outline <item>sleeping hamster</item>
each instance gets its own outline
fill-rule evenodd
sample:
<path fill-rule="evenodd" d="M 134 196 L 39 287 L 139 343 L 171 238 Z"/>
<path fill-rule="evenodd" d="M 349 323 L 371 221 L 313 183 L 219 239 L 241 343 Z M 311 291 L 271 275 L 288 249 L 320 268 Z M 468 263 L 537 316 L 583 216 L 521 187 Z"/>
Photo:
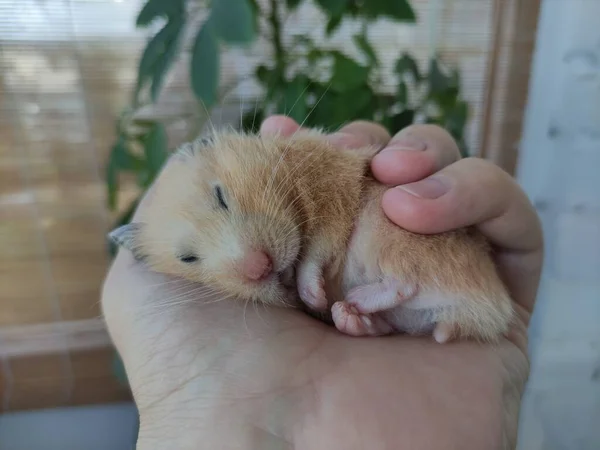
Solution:
<path fill-rule="evenodd" d="M 378 148 L 355 150 L 333 148 L 315 131 L 298 133 L 290 138 L 244 135 L 233 132 L 216 133 L 208 140 L 199 140 L 183 145 L 171 158 L 156 183 L 153 200 L 137 222 L 123 226 L 111 232 L 110 237 L 154 270 L 202 283 L 226 295 L 274 305 L 296 307 L 303 304 L 333 323 L 341 332 L 356 336 L 372 336 L 403 332 L 414 334 L 432 334 L 439 343 L 460 337 L 492 342 L 508 330 L 513 312 L 510 296 L 497 273 L 486 239 L 474 229 L 463 229 L 436 235 L 420 235 L 404 230 L 387 219 L 381 207 L 381 198 L 387 187 L 374 180 L 370 173 L 370 162 Z"/>

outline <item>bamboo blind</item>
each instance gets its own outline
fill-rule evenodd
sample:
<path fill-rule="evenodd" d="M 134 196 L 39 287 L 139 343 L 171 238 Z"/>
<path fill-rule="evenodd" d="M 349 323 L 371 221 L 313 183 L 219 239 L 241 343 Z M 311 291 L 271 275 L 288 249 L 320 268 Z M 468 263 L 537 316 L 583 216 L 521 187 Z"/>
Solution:
<path fill-rule="evenodd" d="M 134 84 L 138 59 L 147 35 L 133 26 L 141 4 L 140 0 L 0 0 L 0 391 L 1 409 L 10 410 L 109 401 L 127 398 L 127 393 L 111 375 L 111 345 L 102 324 L 98 302 L 101 285 L 108 263 L 104 235 L 113 218 L 105 207 L 104 167 L 114 136 L 114 119 L 126 104 Z M 372 29 L 371 36 L 389 74 L 400 49 L 408 49 L 424 62 L 434 48 L 461 69 L 464 95 L 473 108 L 467 139 L 474 152 L 492 158 L 512 170 L 519 136 L 537 19 L 539 0 L 412 0 L 420 19 L 419 27 L 399 26 L 384 22 Z M 193 100 L 187 77 L 188 53 L 184 53 L 169 77 L 155 113 L 168 121 L 171 146 L 192 136 L 197 129 L 198 106 Z M 223 61 L 223 85 L 246 74 L 256 61 L 270 57 L 264 45 L 247 54 L 230 50 Z M 249 105 L 258 92 L 252 83 L 245 83 L 227 97 L 224 108 L 214 110 L 213 121 L 239 121 L 240 104 Z M 309 5 L 287 19 L 285 30 L 313 33 L 312 20 L 321 20 L 318 10 Z M 345 24 L 331 42 L 353 52 L 348 43 L 353 24 Z M 122 203 L 130 199 L 134 189 L 127 187 Z"/>

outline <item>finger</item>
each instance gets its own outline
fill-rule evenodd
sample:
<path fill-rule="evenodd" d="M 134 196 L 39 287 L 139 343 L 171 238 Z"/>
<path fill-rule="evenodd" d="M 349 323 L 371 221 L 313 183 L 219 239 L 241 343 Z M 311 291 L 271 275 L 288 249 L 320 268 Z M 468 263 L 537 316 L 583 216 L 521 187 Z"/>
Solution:
<path fill-rule="evenodd" d="M 426 124 L 410 125 L 395 135 L 381 152 L 373 158 L 372 169 L 374 176 L 382 183 L 395 186 L 420 180 L 434 173 L 460 159 L 460 152 L 456 142 L 450 134 L 439 126 Z"/>
<path fill-rule="evenodd" d="M 389 142 L 391 137 L 388 131 L 382 126 L 373 122 L 365 121 L 355 121 L 343 127 L 336 132 L 328 136 L 328 140 L 335 145 L 350 148 L 358 148 L 374 146 L 378 148 L 384 148 Z"/>
<path fill-rule="evenodd" d="M 359 148 L 373 145 L 381 148 L 389 142 L 390 136 L 385 128 L 375 123 L 366 121 L 355 121 L 341 128 L 336 132 L 326 137 L 333 144 L 349 148 Z M 291 136 L 302 128 L 299 124 L 289 117 L 281 115 L 275 115 L 265 119 L 260 128 L 260 134 L 269 135 L 279 134 L 283 136 Z"/>
<path fill-rule="evenodd" d="M 274 135 L 291 136 L 300 129 L 300 125 L 295 121 L 287 116 L 281 115 L 276 115 L 266 118 L 261 125 L 259 133 L 263 135 Z"/>
<path fill-rule="evenodd" d="M 468 226 L 476 225 L 498 250 L 498 263 L 515 299 L 530 310 L 533 305 L 539 279 L 543 254 L 543 242 L 540 221 L 528 198 L 511 176 L 488 161 L 477 158 L 466 158 L 447 167 L 434 175 L 423 180 L 389 189 L 383 196 L 382 203 L 386 215 L 399 226 L 414 232 L 426 234 L 438 233 Z"/>

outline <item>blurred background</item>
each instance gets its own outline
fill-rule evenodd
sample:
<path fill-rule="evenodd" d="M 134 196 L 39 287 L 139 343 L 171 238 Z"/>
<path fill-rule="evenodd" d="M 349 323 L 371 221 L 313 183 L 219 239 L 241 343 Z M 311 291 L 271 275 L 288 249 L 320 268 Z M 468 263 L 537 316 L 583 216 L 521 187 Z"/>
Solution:
<path fill-rule="evenodd" d="M 124 222 L 174 146 L 203 132 L 211 124 L 252 130 L 266 114 L 285 113 L 309 125 L 333 129 L 348 121 L 361 118 L 380 121 L 394 132 L 413 122 L 438 123 L 450 130 L 460 143 L 463 153 L 491 159 L 517 178 L 535 204 L 543 221 L 547 247 L 545 269 L 531 328 L 532 374 L 521 411 L 520 450 L 600 449 L 600 176 L 600 0 L 400 0 L 360 2 L 353 0 L 0 0 L 0 413 L 0 448 L 4 450 L 131 449 L 137 429 L 136 411 L 100 315 L 99 290 L 112 255 L 104 236 L 113 225 Z"/>

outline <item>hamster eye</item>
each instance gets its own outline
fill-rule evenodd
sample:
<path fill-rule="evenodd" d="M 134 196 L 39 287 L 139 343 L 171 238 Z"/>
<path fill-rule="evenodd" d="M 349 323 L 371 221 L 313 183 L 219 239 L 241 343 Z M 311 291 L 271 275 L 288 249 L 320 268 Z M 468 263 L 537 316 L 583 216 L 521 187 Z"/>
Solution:
<path fill-rule="evenodd" d="M 198 261 L 199 259 L 197 256 L 193 255 L 185 255 L 179 257 L 179 260 L 184 263 L 189 264 L 193 263 Z"/>
<path fill-rule="evenodd" d="M 215 189 L 215 195 L 219 203 L 220 207 L 226 210 L 228 210 L 228 206 L 224 198 L 223 193 L 221 187 L 217 185 L 214 189 Z"/>

